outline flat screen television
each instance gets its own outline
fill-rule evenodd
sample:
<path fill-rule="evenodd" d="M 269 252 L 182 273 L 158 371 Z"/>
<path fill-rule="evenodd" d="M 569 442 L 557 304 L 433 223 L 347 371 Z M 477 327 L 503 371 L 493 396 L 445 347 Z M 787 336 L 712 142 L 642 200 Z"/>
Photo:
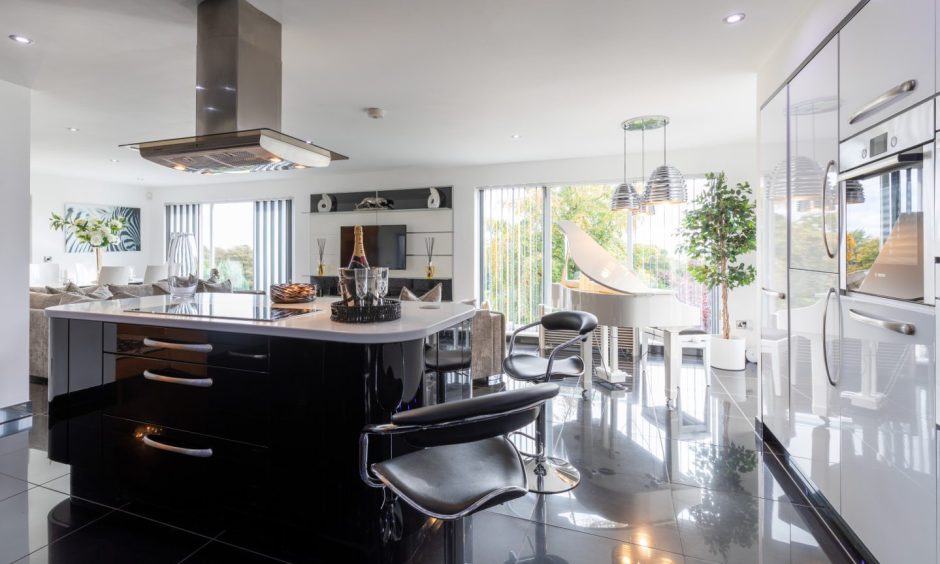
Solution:
<path fill-rule="evenodd" d="M 363 239 L 367 260 L 371 266 L 387 267 L 394 270 L 404 270 L 406 266 L 406 237 L 407 231 L 405 225 L 382 225 L 378 226 L 363 226 Z M 346 267 L 353 252 L 354 242 L 354 226 L 342 226 L 340 237 L 340 267 Z"/>

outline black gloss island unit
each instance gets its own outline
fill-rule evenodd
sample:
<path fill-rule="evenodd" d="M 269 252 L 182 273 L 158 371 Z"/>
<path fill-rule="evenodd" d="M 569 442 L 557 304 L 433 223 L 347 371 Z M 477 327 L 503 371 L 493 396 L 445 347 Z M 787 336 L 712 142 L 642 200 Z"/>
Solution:
<path fill-rule="evenodd" d="M 271 322 L 128 312 L 131 308 L 149 309 L 169 302 L 166 296 L 50 307 L 49 458 L 71 465 L 71 495 L 141 515 L 237 545 L 297 561 L 312 559 L 303 547 L 334 547 L 346 562 L 406 562 L 434 524 L 360 481 L 358 437 L 365 424 L 388 422 L 393 413 L 434 402 L 427 385 L 443 378 L 430 367 L 460 370 L 469 364 L 471 307 L 457 303 L 403 303 L 401 320 L 360 325 L 331 322 L 328 299 L 313 304 L 319 311 Z M 412 449 L 406 442 L 371 442 L 369 458 L 373 461 Z M 467 362 L 441 363 L 432 358 L 442 352 L 452 359 L 455 353 Z M 254 296 L 229 296 L 225 300 L 260 300 Z"/>

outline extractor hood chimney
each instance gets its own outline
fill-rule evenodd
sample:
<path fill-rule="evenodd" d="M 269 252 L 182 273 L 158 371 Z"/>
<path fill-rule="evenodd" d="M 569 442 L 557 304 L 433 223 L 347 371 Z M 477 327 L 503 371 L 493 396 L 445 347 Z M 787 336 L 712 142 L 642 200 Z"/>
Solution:
<path fill-rule="evenodd" d="M 281 24 L 244 0 L 204 0 L 197 8 L 196 136 L 124 145 L 139 151 L 142 157 L 157 164 L 178 170 L 204 174 L 240 173 L 328 166 L 333 160 L 346 160 L 345 156 L 279 132 L 281 119 Z"/>

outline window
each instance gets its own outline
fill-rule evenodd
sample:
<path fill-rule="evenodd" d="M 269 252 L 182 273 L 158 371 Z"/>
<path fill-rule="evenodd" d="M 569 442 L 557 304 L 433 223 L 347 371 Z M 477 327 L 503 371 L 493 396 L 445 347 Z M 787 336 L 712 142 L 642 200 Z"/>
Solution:
<path fill-rule="evenodd" d="M 212 269 L 217 269 L 222 280 L 230 280 L 235 291 L 266 290 L 269 284 L 287 282 L 291 279 L 292 231 L 292 202 L 289 198 L 274 200 L 188 204 L 170 204 L 166 206 L 166 237 L 177 231 L 194 233 L 197 240 L 201 278 L 209 278 Z"/>
<path fill-rule="evenodd" d="M 676 251 L 679 243 L 677 233 L 684 210 L 692 204 L 660 205 L 652 216 L 631 216 L 628 212 L 611 211 L 609 205 L 614 186 L 609 184 L 498 187 L 481 189 L 480 193 L 481 301 L 488 301 L 493 309 L 505 313 L 510 328 L 537 320 L 539 304 L 551 302 L 551 283 L 560 282 L 563 269 L 564 236 L 556 226 L 560 220 L 573 220 L 614 257 L 630 264 L 645 283 L 654 288 L 670 288 L 676 291 L 679 300 L 703 308 L 703 327 L 711 329 L 712 293 L 691 279 L 687 271 L 687 258 Z M 707 186 L 705 178 L 687 178 L 690 201 Z M 571 261 L 568 266 L 568 278 L 577 278 L 577 266 Z M 543 272 L 551 273 L 547 281 Z"/>

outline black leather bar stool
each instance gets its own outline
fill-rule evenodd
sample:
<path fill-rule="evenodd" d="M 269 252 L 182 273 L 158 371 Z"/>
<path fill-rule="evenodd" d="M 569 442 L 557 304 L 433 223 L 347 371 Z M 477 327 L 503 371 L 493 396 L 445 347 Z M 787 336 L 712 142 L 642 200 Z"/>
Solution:
<path fill-rule="evenodd" d="M 597 326 L 597 318 L 592 314 L 581 311 L 559 311 L 545 315 L 538 321 L 516 329 L 512 335 L 507 356 L 503 362 L 503 370 L 510 377 L 517 380 L 535 382 L 544 382 L 566 378 L 584 376 L 585 364 L 579 355 L 556 360 L 556 355 L 567 346 L 587 339 Z M 529 490 L 536 493 L 560 493 L 574 488 L 580 481 L 580 472 L 565 460 L 546 455 L 546 439 L 548 420 L 543 409 L 539 414 L 535 427 L 536 452 L 526 462 L 526 470 L 529 480 Z M 539 325 L 548 330 L 564 330 L 577 332 L 577 336 L 555 347 L 546 359 L 534 354 L 514 351 L 515 339 L 520 332 Z"/>
<path fill-rule="evenodd" d="M 386 488 L 422 514 L 444 520 L 447 561 L 463 564 L 462 537 L 456 533 L 456 523 L 464 517 L 484 509 L 525 495 L 528 490 L 523 459 L 506 435 L 534 421 L 544 408 L 544 403 L 557 395 L 560 389 L 556 384 L 544 383 L 532 387 L 419 408 L 394 414 L 389 424 L 371 425 L 364 428 L 360 436 L 360 476 L 365 483 L 373 487 Z M 383 436 L 400 435 L 410 444 L 423 449 L 369 465 L 369 438 L 373 435 Z"/>

